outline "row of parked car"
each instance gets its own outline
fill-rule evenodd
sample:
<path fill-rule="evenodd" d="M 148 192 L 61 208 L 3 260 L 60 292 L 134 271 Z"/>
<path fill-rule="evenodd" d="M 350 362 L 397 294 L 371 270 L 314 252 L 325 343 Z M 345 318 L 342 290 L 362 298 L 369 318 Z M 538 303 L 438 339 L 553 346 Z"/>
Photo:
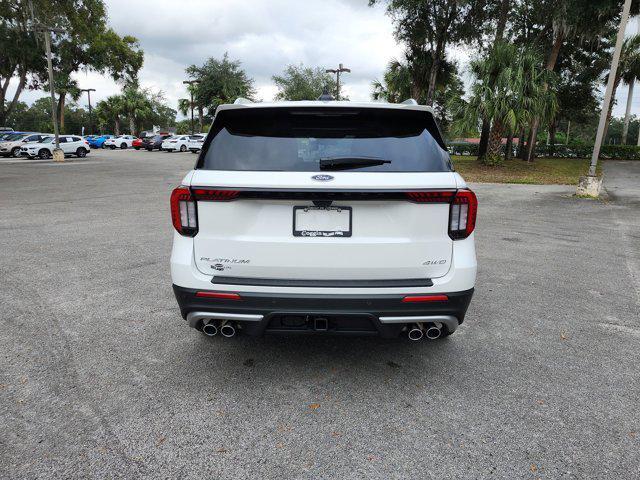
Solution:
<path fill-rule="evenodd" d="M 137 150 L 144 149 L 149 151 L 156 150 L 173 152 L 177 151 L 184 152 L 189 151 L 196 153 L 201 150 L 206 134 L 182 135 L 160 134 L 149 134 L 140 138 L 130 135 L 92 135 L 84 137 L 77 135 L 59 135 L 60 147 L 66 156 L 74 155 L 80 157 L 84 157 L 90 152 L 91 148 L 101 148 L 122 149 L 133 148 Z M 44 159 L 52 157 L 55 146 L 54 134 L 47 133 L 0 131 L 0 156 L 7 156 L 17 157 L 24 156 L 32 158 L 38 157 Z"/>
<path fill-rule="evenodd" d="M 38 157 L 44 159 L 52 157 L 55 146 L 55 138 L 53 134 L 45 133 L 23 132 L 12 132 L 0 132 L 0 156 L 8 157 L 9 156 L 17 157 L 24 156 L 32 158 Z M 78 157 L 84 157 L 90 152 L 90 146 L 87 140 L 77 135 L 59 135 L 59 144 L 61 149 L 66 156 L 74 155 Z"/>
<path fill-rule="evenodd" d="M 132 148 L 137 150 L 144 149 L 149 151 L 156 150 L 167 151 L 172 152 L 177 151 L 184 152 L 189 151 L 196 153 L 200 150 L 206 134 L 182 135 L 160 134 L 152 134 L 143 135 L 139 138 L 131 135 L 122 135 L 118 136 L 106 135 L 87 136 L 86 139 L 93 148 L 125 149 Z"/>

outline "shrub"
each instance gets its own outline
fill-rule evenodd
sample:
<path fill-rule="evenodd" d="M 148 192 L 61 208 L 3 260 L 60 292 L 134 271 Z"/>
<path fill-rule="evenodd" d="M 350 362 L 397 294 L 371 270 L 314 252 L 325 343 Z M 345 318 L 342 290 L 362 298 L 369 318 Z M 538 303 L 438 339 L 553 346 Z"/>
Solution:
<path fill-rule="evenodd" d="M 572 143 L 568 145 L 547 145 L 540 142 L 536 147 L 536 156 L 548 158 L 590 158 L 593 150 L 593 145 L 577 143 Z M 623 160 L 640 160 L 640 146 L 628 145 L 602 145 L 600 153 L 600 159 Z M 472 156 L 477 156 L 479 148 L 478 144 L 459 142 L 461 143 L 448 143 L 448 150 L 451 155 Z"/>

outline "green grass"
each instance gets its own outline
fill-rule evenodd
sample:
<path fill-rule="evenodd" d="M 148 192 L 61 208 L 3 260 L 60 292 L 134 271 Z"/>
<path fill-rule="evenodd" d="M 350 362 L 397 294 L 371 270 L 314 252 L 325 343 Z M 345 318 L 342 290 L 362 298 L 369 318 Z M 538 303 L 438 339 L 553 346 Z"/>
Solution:
<path fill-rule="evenodd" d="M 587 174 L 589 166 L 589 159 L 570 159 L 540 158 L 529 164 L 519 159 L 512 159 L 504 165 L 499 167 L 491 167 L 480 164 L 474 156 L 451 156 L 452 160 L 456 170 L 469 182 L 490 183 L 535 184 L 550 184 L 577 185 L 579 177 Z M 598 164 L 598 174 L 602 173 Z"/>

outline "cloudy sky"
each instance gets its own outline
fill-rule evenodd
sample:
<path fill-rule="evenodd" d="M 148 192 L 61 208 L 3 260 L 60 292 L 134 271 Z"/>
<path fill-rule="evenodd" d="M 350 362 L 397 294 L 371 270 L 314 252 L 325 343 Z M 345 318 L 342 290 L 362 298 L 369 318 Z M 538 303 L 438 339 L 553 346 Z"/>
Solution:
<path fill-rule="evenodd" d="M 142 86 L 164 91 L 170 105 L 175 108 L 178 99 L 187 96 L 183 84 L 185 67 L 192 64 L 202 64 L 207 57 L 219 58 L 227 51 L 232 59 L 239 59 L 249 76 L 254 79 L 259 99 L 271 101 L 276 91 L 270 76 L 280 73 L 289 63 L 330 68 L 342 63 L 353 71 L 343 76 L 344 92 L 352 100 L 370 100 L 371 81 L 380 77 L 390 59 L 402 56 L 402 48 L 393 39 L 393 26 L 383 6 L 368 7 L 367 0 L 106 0 L 110 24 L 120 35 L 129 34 L 138 38 L 145 53 L 145 61 L 140 77 Z M 91 100 L 96 101 L 119 92 L 119 88 L 110 78 L 90 72 L 75 75 L 82 88 L 96 88 Z M 453 49 L 448 52 L 449 57 L 458 61 L 463 72 L 470 56 L 465 50 Z M 623 113 L 625 88 L 620 88 L 615 114 Z M 21 99 L 30 103 L 45 92 L 24 92 Z M 640 88 L 636 88 L 634 99 L 634 112 L 640 111 Z M 637 28 L 634 21 L 629 30 Z"/>

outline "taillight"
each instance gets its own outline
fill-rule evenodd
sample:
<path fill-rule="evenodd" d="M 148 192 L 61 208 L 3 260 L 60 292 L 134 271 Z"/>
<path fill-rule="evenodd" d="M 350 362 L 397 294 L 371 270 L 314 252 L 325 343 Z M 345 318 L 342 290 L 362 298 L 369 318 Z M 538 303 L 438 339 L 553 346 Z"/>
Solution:
<path fill-rule="evenodd" d="M 405 192 L 405 196 L 411 201 L 417 203 L 446 203 L 450 205 L 448 232 L 451 239 L 455 240 L 467 238 L 473 231 L 475 227 L 477 208 L 477 199 L 475 194 L 471 190 L 466 189 L 462 190 L 422 191 Z"/>
<path fill-rule="evenodd" d="M 213 189 L 197 188 L 193 188 L 192 191 L 194 196 L 196 200 L 203 201 L 229 201 L 233 200 L 237 198 L 240 192 L 236 190 L 223 190 Z"/>
<path fill-rule="evenodd" d="M 478 204 L 476 195 L 470 190 L 458 190 L 454 198 L 450 208 L 449 225 L 449 236 L 454 240 L 467 238 L 474 230 L 476 221 L 477 207 Z"/>
<path fill-rule="evenodd" d="M 193 197 L 189 188 L 185 186 L 179 186 L 172 191 L 170 202 L 172 219 L 173 225 L 177 232 L 184 236 L 194 237 L 198 231 L 197 212 L 195 199 Z"/>

